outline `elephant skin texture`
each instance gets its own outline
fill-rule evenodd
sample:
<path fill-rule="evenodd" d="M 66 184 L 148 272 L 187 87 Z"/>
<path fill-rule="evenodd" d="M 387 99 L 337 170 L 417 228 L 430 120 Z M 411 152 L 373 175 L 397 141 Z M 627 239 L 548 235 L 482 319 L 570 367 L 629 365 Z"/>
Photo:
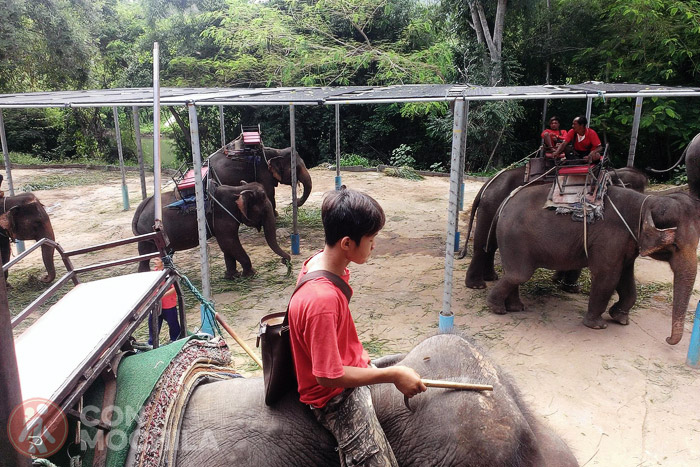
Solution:
<path fill-rule="evenodd" d="M 243 182 L 257 182 L 262 185 L 274 209 L 276 209 L 275 194 L 275 187 L 280 183 L 291 185 L 291 147 L 279 149 L 264 147 L 264 157 L 236 156 L 227 157 L 223 149 L 240 149 L 241 140 L 234 140 L 225 147 L 218 150 L 208 159 L 212 177 L 216 181 L 224 185 L 236 186 Z M 311 177 L 301 157 L 296 153 L 297 182 L 303 186 L 303 193 L 298 202 L 298 206 L 302 206 L 310 194 L 312 187 Z"/>
<path fill-rule="evenodd" d="M 10 217 L 9 221 L 10 229 L 0 228 L 0 253 L 3 265 L 9 262 L 11 253 L 10 246 L 10 240 L 31 240 L 38 241 L 44 238 L 56 241 L 50 219 L 39 199 L 32 193 L 27 192 L 14 196 L 5 196 L 0 199 L 0 215 L 10 212 Z M 47 245 L 42 245 L 42 258 L 47 274 L 39 280 L 45 283 L 50 283 L 55 279 L 56 273 L 54 263 L 54 247 Z M 7 279 L 7 272 L 4 277 Z"/>
<path fill-rule="evenodd" d="M 494 385 L 494 391 L 465 391 L 431 388 L 411 399 L 412 413 L 405 407 L 402 394 L 390 383 L 371 386 L 375 409 L 400 466 L 553 466 L 562 467 L 579 465 L 565 443 L 526 408 L 512 380 L 471 342 L 454 334 L 443 334 L 426 339 L 397 363 L 416 369 L 423 378 L 437 379 Z M 267 407 L 264 402 L 264 387 L 262 379 L 233 379 L 203 385 L 195 390 L 185 410 L 176 462 L 178 466 L 210 466 L 233 465 L 266 466 L 338 466 L 339 460 L 335 440 L 314 418 L 309 408 L 300 403 L 297 395 L 290 395 L 273 407 Z"/>
<path fill-rule="evenodd" d="M 646 195 L 624 188 L 610 186 L 605 199 L 605 217 L 587 225 L 586 240 L 587 256 L 584 247 L 584 223 L 571 221 L 571 215 L 557 215 L 554 210 L 543 209 L 550 186 L 532 186 L 524 188 L 504 204 L 497 222 L 496 235 L 505 274 L 490 291 L 487 301 L 491 310 L 498 314 L 525 309 L 518 294 L 519 285 L 527 281 L 538 267 L 559 270 L 589 267 L 591 274 L 591 288 L 587 312 L 583 322 L 589 328 L 600 329 L 607 327 L 607 321 L 601 318 L 614 291 L 618 292 L 619 300 L 610 308 L 609 313 L 613 321 L 625 325 L 629 322 L 628 315 L 637 298 L 634 276 L 634 261 L 640 253 L 669 263 L 674 275 L 671 336 L 666 340 L 671 345 L 677 344 L 682 336 L 685 317 L 697 271 L 697 248 L 700 235 L 700 169 L 700 138 L 696 137 L 687 150 L 686 163 L 689 178 L 690 194 Z"/>
<path fill-rule="evenodd" d="M 474 232 L 473 255 L 465 277 L 465 285 L 470 288 L 479 289 L 486 287 L 486 281 L 493 281 L 499 279 L 494 267 L 494 258 L 497 248 L 494 219 L 499 207 L 512 191 L 524 184 L 525 167 L 518 167 L 497 174 L 484 184 L 473 202 L 466 237 L 467 241 L 459 257 L 466 256 L 468 241 L 470 236 L 475 215 L 476 215 L 476 224 Z M 642 171 L 632 168 L 615 169 L 611 172 L 613 184 L 618 186 L 622 185 L 639 192 L 643 192 L 648 184 L 648 178 Z M 573 284 L 577 281 L 580 271 L 572 271 L 568 271 L 564 277 L 564 283 Z M 551 186 L 551 181 L 545 184 Z"/>
<path fill-rule="evenodd" d="M 255 273 L 250 260 L 239 239 L 239 228 L 241 223 L 259 230 L 263 228 L 266 240 L 271 249 L 286 261 L 290 261 L 290 255 L 277 244 L 274 212 L 262 186 L 258 183 L 249 183 L 235 187 L 218 184 L 211 182 L 209 192 L 211 211 L 206 215 L 207 223 L 207 239 L 214 235 L 224 255 L 226 269 L 225 278 L 232 279 L 241 275 L 249 276 Z M 170 243 L 167 249 L 175 251 L 185 250 L 199 246 L 199 241 L 196 211 L 193 207 L 186 212 L 181 210 L 165 207 L 177 200 L 176 191 L 162 194 L 163 216 L 163 226 Z M 154 204 L 152 196 L 142 202 L 137 209 L 132 220 L 132 230 L 135 236 L 153 232 L 154 218 Z M 156 252 L 157 248 L 152 241 L 138 243 L 139 255 Z M 147 260 L 139 263 L 139 272 L 148 271 L 150 266 Z M 237 271 L 236 262 L 241 264 L 242 272 Z"/>

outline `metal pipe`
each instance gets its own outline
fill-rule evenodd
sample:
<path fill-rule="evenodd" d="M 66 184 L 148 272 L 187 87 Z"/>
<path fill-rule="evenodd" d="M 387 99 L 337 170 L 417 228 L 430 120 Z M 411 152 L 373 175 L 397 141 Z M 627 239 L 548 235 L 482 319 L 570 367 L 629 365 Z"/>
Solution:
<path fill-rule="evenodd" d="M 587 98 L 586 111 L 586 115 L 585 113 L 586 118 L 590 125 L 590 119 L 592 107 L 592 96 L 588 96 Z"/>
<path fill-rule="evenodd" d="M 136 106 L 132 106 L 132 114 L 134 126 L 135 139 L 137 150 L 137 157 L 139 169 L 140 180 L 142 196 L 142 200 L 147 199 L 147 190 L 146 185 L 144 163 L 143 156 L 143 152 L 140 129 L 139 108 Z"/>
<path fill-rule="evenodd" d="M 631 135 L 630 144 L 627 163 L 627 167 L 633 167 L 636 153 L 636 147 L 638 139 L 638 134 L 640 123 L 643 100 L 642 96 L 636 98 L 633 123 Z"/>
<path fill-rule="evenodd" d="M 162 211 L 161 188 L 161 164 L 160 141 L 160 94 L 159 71 L 159 46 L 158 42 L 154 42 L 153 57 L 153 108 L 154 106 L 153 117 L 154 121 L 153 126 L 153 142 L 154 146 L 153 151 L 154 189 L 154 230 L 162 230 Z"/>
<path fill-rule="evenodd" d="M 335 189 L 339 191 L 342 184 L 342 179 L 340 173 L 340 159 L 341 155 L 340 150 L 340 113 L 339 104 L 335 104 L 335 130 L 336 162 L 336 166 Z"/>
<path fill-rule="evenodd" d="M 220 129 L 221 143 L 221 147 L 225 147 L 227 142 L 226 140 L 225 131 L 224 109 L 224 105 L 219 105 L 219 109 Z"/>
<path fill-rule="evenodd" d="M 4 124 L 2 109 L 0 107 L 0 138 L 6 169 L 6 176 L 10 197 L 15 195 L 11 169 L 11 164 Z M 16 246 L 18 254 L 20 254 L 25 251 L 24 240 L 16 240 Z"/>
<path fill-rule="evenodd" d="M 124 211 L 129 210 L 129 205 L 128 188 L 126 184 L 125 172 L 122 143 L 120 129 L 118 113 L 118 109 L 116 106 L 112 108 L 113 112 L 114 121 L 115 127 L 115 134 L 117 142 L 119 161 L 121 174 L 122 184 L 122 195 Z"/>
<path fill-rule="evenodd" d="M 292 153 L 291 156 L 291 176 L 292 198 L 293 231 L 291 237 L 292 249 L 292 254 L 300 254 L 300 241 L 297 222 L 298 209 L 297 202 L 297 171 L 296 156 L 295 121 L 295 111 L 294 104 L 291 104 L 289 108 L 290 116 L 290 140 Z"/>
<path fill-rule="evenodd" d="M 466 121 L 464 117 L 466 110 L 466 100 L 455 101 L 454 113 L 451 165 L 447 228 L 447 235 L 445 251 L 445 260 L 443 306 L 440 313 L 439 326 L 441 333 L 451 330 L 453 326 L 454 315 L 451 309 L 453 277 L 454 251 L 459 189 L 459 173 L 461 144 Z"/>
<path fill-rule="evenodd" d="M 211 291 L 206 228 L 206 221 L 204 201 L 204 190 L 201 172 L 202 168 L 197 114 L 196 107 L 193 103 L 189 103 L 188 105 L 194 176 L 195 182 L 195 191 L 199 242 L 200 250 L 200 263 L 202 279 L 203 296 L 207 301 L 212 299 Z M 211 320 L 206 318 L 204 314 L 209 313 L 203 304 L 201 307 L 201 331 L 214 336 L 214 331 L 211 325 Z"/>

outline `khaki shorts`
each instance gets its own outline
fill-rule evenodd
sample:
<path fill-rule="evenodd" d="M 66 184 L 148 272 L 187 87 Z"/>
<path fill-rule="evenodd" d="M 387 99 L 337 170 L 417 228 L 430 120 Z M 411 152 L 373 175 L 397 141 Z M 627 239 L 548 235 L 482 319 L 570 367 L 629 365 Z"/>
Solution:
<path fill-rule="evenodd" d="M 341 466 L 398 466 L 391 448 L 379 422 L 372 404 L 371 394 L 368 387 L 364 386 L 359 388 L 347 389 L 333 398 L 322 408 L 311 408 L 318 421 L 328 430 L 332 433 L 337 440 Z"/>

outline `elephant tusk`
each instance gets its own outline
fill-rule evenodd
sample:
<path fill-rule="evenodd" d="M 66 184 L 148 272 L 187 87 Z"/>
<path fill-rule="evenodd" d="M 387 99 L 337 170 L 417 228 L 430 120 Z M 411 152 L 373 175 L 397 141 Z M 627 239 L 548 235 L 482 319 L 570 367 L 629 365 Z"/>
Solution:
<path fill-rule="evenodd" d="M 455 382 L 451 381 L 422 379 L 421 381 L 426 387 L 431 388 L 458 389 L 456 390 L 488 391 L 493 391 L 493 385 Z M 404 394 L 404 404 L 410 412 L 414 412 L 409 403 L 409 397 Z"/>

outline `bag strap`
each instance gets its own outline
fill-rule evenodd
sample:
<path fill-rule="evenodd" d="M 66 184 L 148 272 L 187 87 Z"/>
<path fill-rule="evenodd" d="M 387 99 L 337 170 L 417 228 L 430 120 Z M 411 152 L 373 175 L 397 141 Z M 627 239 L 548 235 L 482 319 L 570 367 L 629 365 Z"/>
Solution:
<path fill-rule="evenodd" d="M 349 305 L 352 295 L 352 291 L 346 281 L 336 274 L 326 270 L 316 270 L 305 274 L 298 283 L 289 301 L 282 325 L 284 327 L 288 326 L 288 318 L 289 304 L 294 295 L 305 283 L 310 281 L 319 277 L 324 277 L 332 282 L 345 296 Z"/>

